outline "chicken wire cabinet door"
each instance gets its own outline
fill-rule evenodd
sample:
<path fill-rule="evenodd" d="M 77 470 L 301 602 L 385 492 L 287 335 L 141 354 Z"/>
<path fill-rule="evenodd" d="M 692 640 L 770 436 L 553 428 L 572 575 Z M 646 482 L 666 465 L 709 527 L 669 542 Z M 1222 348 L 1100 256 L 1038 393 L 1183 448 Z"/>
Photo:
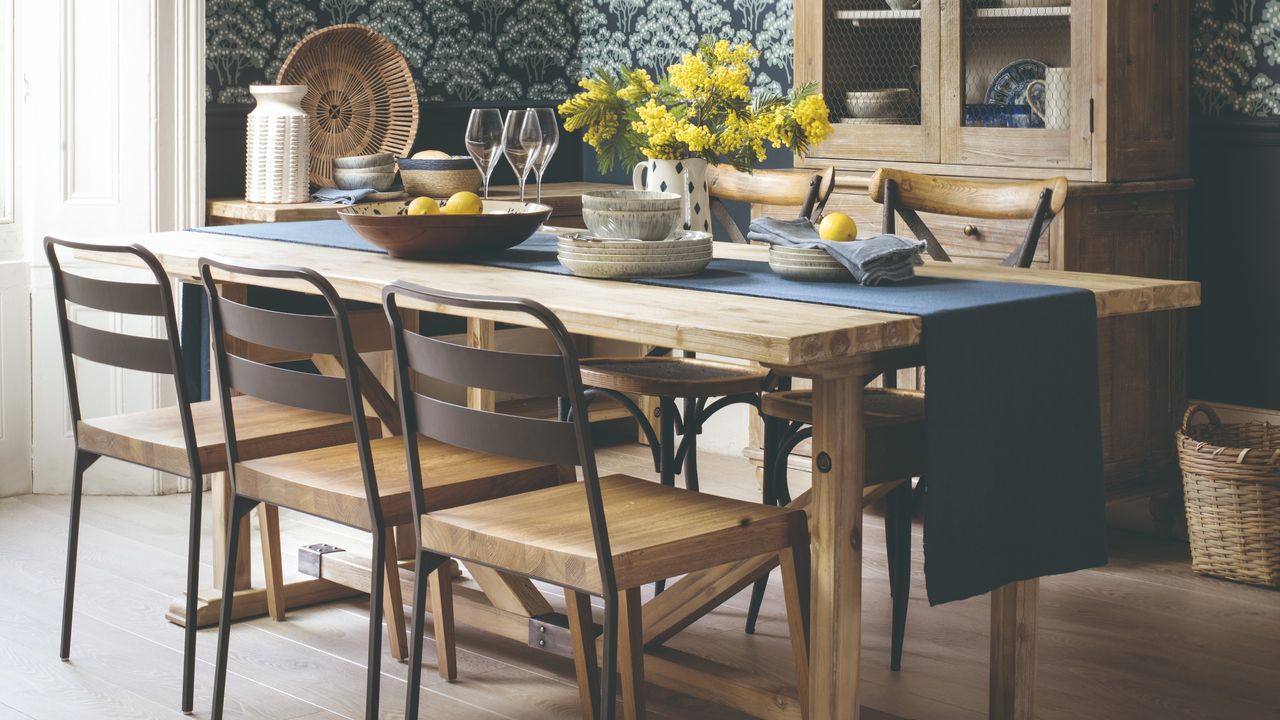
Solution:
<path fill-rule="evenodd" d="M 812 157 L 920 162 L 939 162 L 939 98 L 940 0 L 796 0 L 796 82 L 818 81 L 831 110 L 835 132 L 813 151 Z"/>
<path fill-rule="evenodd" d="M 1056 170 L 1091 167 L 1090 101 L 1092 97 L 1092 0 L 949 0 L 942 7 L 942 51 L 941 76 L 942 162 L 971 165 L 1037 167 Z"/>

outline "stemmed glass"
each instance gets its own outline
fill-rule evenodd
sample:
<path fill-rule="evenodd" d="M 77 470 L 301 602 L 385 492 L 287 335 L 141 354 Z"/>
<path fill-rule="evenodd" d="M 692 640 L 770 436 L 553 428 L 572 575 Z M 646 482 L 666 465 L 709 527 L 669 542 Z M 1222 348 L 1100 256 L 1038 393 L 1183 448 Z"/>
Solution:
<path fill-rule="evenodd" d="M 558 124 L 553 108 L 536 108 L 528 111 L 528 115 L 536 118 L 540 133 L 539 148 L 536 157 L 533 161 L 533 168 L 536 175 L 537 189 L 537 201 L 541 203 L 541 188 L 543 176 L 558 146 Z"/>
<path fill-rule="evenodd" d="M 525 202 L 525 187 L 528 174 L 536 157 L 540 144 L 541 136 L 536 117 L 525 110 L 512 110 L 507 113 L 503 137 L 504 141 L 503 150 L 506 158 L 516 175 L 519 185 L 521 202 Z"/>
<path fill-rule="evenodd" d="M 496 166 L 497 155 L 502 151 L 504 140 L 504 130 L 501 115 L 497 109 L 472 109 L 465 136 L 465 143 L 468 151 L 482 175 L 484 188 L 484 198 L 489 199 L 489 185 L 491 175 Z"/>

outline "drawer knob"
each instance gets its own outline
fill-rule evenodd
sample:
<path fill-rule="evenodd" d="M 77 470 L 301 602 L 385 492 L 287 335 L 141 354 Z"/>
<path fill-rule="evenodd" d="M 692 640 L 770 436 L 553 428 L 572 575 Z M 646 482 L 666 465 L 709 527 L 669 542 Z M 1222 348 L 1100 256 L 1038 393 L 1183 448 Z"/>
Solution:
<path fill-rule="evenodd" d="M 966 224 L 962 229 L 962 233 L 966 236 L 970 237 L 974 237 L 980 234 L 979 228 L 975 225 L 971 224 Z"/>

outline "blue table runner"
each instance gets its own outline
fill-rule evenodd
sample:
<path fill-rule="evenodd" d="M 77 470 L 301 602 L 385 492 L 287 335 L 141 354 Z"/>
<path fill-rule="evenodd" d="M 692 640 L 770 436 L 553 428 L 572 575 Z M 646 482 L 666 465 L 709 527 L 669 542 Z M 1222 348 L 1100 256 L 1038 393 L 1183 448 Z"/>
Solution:
<path fill-rule="evenodd" d="M 925 570 L 929 600 L 933 605 L 983 594 L 1010 582 L 1106 564 L 1095 301 L 1090 291 L 1054 286 L 919 277 L 905 283 L 867 288 L 850 282 L 812 283 L 783 280 L 763 262 L 717 259 L 700 275 L 688 278 L 628 280 L 643 284 L 796 301 L 921 316 L 928 381 L 928 481 L 925 508 Z M 204 232 L 382 253 L 337 220 L 198 228 Z M 566 275 L 570 273 L 557 262 L 554 235 L 540 234 L 496 257 L 466 260 L 473 264 Z"/>

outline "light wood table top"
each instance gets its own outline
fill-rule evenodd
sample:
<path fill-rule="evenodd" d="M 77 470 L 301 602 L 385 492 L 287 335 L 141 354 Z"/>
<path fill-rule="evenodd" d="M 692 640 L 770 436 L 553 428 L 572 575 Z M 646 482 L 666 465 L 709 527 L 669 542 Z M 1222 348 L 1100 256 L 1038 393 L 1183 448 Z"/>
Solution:
<path fill-rule="evenodd" d="M 207 201 L 207 216 L 210 223 L 260 223 L 323 220 L 336 218 L 338 210 L 346 206 L 316 202 L 285 204 L 253 203 L 241 198 L 218 198 Z M 553 217 L 565 215 L 573 216 L 580 213 L 582 193 L 593 190 L 616 189 L 624 186 L 603 183 L 581 182 L 544 183 L 542 201 L 553 208 Z M 518 185 L 492 186 L 490 195 L 494 199 L 518 199 Z M 526 190 L 526 198 L 532 201 L 536 194 L 536 185 L 530 181 Z"/>
<path fill-rule="evenodd" d="M 919 317 L 791 301 L 714 293 L 466 264 L 392 259 L 380 254 L 193 232 L 171 232 L 115 239 L 142 243 L 158 255 L 170 274 L 195 278 L 200 255 L 216 255 L 233 260 L 310 266 L 330 280 L 345 298 L 380 303 L 382 286 L 397 278 L 448 291 L 479 294 L 517 295 L 541 302 L 559 315 L 571 332 L 737 357 L 783 367 L 830 362 L 863 354 L 919 344 Z M 922 276 L 1049 284 L 1093 290 L 1101 317 L 1191 307 L 1199 303 L 1199 283 L 1105 275 L 939 263 L 929 263 L 917 270 Z M 767 260 L 767 248 L 716 243 L 716 257 Z"/>

